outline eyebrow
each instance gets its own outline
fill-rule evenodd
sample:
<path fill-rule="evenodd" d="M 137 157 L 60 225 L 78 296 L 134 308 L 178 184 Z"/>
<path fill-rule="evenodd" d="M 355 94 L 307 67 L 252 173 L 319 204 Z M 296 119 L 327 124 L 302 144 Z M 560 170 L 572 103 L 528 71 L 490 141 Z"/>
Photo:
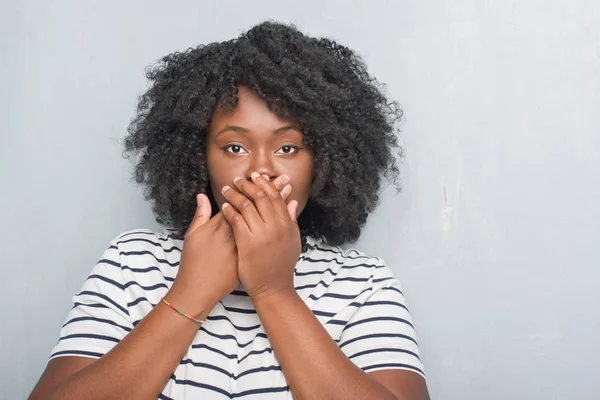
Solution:
<path fill-rule="evenodd" d="M 233 131 L 242 133 L 246 133 L 251 132 L 246 128 L 235 126 L 227 125 L 216 134 L 215 137 L 222 133 L 226 131 Z M 273 131 L 273 134 L 277 134 L 287 130 L 297 130 L 301 132 L 301 130 L 298 126 L 294 125 L 286 125 L 288 126 L 281 127 Z"/>

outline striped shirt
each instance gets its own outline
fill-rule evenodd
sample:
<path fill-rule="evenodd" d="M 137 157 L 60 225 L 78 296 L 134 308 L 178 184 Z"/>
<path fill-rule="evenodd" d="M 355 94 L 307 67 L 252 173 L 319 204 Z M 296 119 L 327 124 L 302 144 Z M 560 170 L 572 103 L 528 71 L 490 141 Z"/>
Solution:
<path fill-rule="evenodd" d="M 309 249 L 301 254 L 295 268 L 294 281 L 296 291 L 347 357 L 364 371 L 369 372 L 382 369 L 406 369 L 424 375 L 412 322 L 398 281 L 389 267 L 379 258 L 369 256 L 354 249 L 345 250 L 308 236 Z M 114 239 L 92 270 L 83 287 L 73 298 L 74 304 L 60 333 L 60 337 L 50 357 L 77 356 L 100 358 L 112 348 L 146 316 L 170 288 L 177 274 L 183 241 L 172 238 L 173 230 L 165 229 L 163 233 L 141 230 L 125 232 Z M 293 398 L 264 329 L 248 295 L 241 286 L 215 305 L 165 387 L 159 399 L 220 399 L 241 398 L 245 400 Z"/>

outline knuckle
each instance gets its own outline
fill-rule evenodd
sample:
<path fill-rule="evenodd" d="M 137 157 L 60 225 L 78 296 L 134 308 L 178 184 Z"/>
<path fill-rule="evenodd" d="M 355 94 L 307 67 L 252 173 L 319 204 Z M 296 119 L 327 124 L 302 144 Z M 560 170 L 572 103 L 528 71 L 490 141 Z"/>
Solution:
<path fill-rule="evenodd" d="M 256 195 L 257 198 L 262 199 L 266 197 L 266 192 L 262 190 L 261 190 L 257 192 Z"/>
<path fill-rule="evenodd" d="M 246 200 L 243 201 L 241 205 L 241 209 L 245 209 L 251 205 L 252 203 L 251 201 L 246 199 Z"/>

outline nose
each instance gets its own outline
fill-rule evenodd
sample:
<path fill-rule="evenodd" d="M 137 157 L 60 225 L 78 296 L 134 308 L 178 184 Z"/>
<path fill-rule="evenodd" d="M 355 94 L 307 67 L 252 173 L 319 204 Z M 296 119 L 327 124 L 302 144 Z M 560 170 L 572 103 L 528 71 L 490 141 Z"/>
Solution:
<path fill-rule="evenodd" d="M 261 175 L 267 175 L 271 181 L 278 177 L 274 167 L 272 157 L 264 151 L 259 151 L 254 153 L 251 162 L 247 171 L 246 172 L 246 178 L 251 181 L 251 175 L 253 172 L 257 172 Z"/>

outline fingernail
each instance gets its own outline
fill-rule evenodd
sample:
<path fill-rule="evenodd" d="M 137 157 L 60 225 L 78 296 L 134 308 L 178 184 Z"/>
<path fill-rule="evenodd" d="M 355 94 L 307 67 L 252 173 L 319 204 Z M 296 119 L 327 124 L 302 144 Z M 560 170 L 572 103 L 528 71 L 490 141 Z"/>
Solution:
<path fill-rule="evenodd" d="M 261 176 L 268 182 L 270 181 L 270 179 L 268 175 L 265 174 Z"/>
<path fill-rule="evenodd" d="M 290 180 L 289 176 L 285 175 L 283 175 L 278 178 L 277 179 L 278 183 L 282 185 L 286 185 Z"/>
<path fill-rule="evenodd" d="M 255 179 L 259 178 L 260 176 L 260 174 L 256 172 L 253 172 L 251 175 L 252 178 Z"/>
<path fill-rule="evenodd" d="M 226 193 L 227 191 L 231 189 L 229 186 L 224 186 L 222 189 L 222 193 Z"/>
<path fill-rule="evenodd" d="M 198 207 L 199 206 L 203 205 L 202 204 L 202 199 L 200 195 L 197 195 L 196 198 Z"/>
<path fill-rule="evenodd" d="M 282 195 L 286 195 L 290 193 L 292 188 L 291 189 L 291 185 L 287 184 L 289 185 L 287 185 L 282 189 L 281 193 Z"/>
<path fill-rule="evenodd" d="M 227 208 L 228 206 L 229 208 L 229 204 L 227 203 L 223 203 L 222 208 L 223 209 Z"/>
<path fill-rule="evenodd" d="M 235 177 L 233 180 L 234 183 L 236 184 L 243 179 L 240 177 Z"/>

